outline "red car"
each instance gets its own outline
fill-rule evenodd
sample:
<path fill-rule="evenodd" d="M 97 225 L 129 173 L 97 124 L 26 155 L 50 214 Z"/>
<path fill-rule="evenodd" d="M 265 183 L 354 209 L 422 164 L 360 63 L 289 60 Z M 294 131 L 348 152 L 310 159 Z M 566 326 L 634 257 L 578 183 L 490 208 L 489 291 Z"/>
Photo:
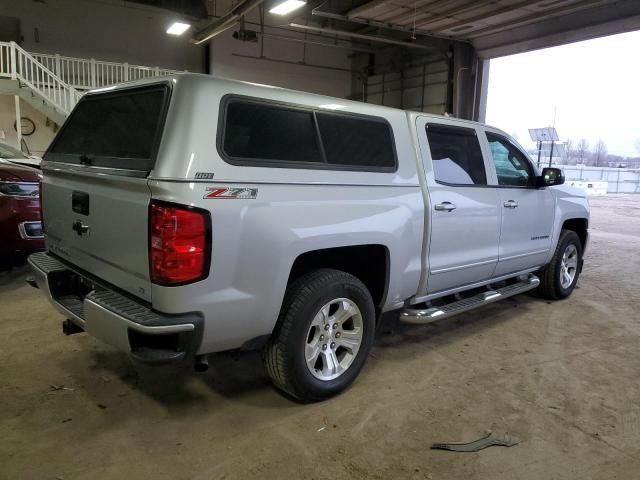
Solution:
<path fill-rule="evenodd" d="M 11 265 L 25 253 L 44 248 L 44 239 L 41 221 L 39 197 L 39 183 L 42 177 L 39 171 L 33 168 L 19 165 L 6 160 L 0 159 L 0 263 Z"/>

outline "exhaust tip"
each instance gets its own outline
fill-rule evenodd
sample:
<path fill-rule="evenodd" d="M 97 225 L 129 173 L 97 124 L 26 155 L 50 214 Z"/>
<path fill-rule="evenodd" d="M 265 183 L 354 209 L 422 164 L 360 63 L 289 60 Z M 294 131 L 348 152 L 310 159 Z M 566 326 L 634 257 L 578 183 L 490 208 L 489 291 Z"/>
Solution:
<path fill-rule="evenodd" d="M 32 287 L 38 289 L 39 289 L 39 287 L 36 280 L 34 276 L 30 276 L 26 278 L 26 283 Z"/>
<path fill-rule="evenodd" d="M 62 322 L 62 327 L 63 333 L 67 336 L 84 332 L 84 329 L 80 327 L 68 319 L 67 319 Z"/>
<path fill-rule="evenodd" d="M 205 372 L 207 371 L 209 367 L 208 356 L 206 355 L 200 355 L 202 356 L 197 356 L 195 362 L 194 367 L 195 371 L 200 373 Z"/>

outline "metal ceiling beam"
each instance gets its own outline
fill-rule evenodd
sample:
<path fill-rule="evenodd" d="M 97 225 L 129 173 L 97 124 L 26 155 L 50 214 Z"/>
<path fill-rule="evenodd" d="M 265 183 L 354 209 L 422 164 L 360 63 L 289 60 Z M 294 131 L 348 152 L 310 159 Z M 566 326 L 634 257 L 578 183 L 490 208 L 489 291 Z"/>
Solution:
<path fill-rule="evenodd" d="M 506 22 L 490 26 L 473 31 L 466 31 L 462 33 L 467 37 L 474 38 L 510 29 L 516 27 L 539 22 L 555 16 L 573 13 L 607 3 L 615 3 L 610 0 L 581 0 L 579 3 L 567 5 L 553 9 L 538 12 Z"/>
<path fill-rule="evenodd" d="M 359 6 L 352 9 L 346 13 L 346 16 L 350 17 L 356 17 L 361 16 L 365 13 L 375 9 L 387 3 L 390 3 L 390 0 L 373 0 L 371 1 Z"/>
<path fill-rule="evenodd" d="M 200 44 L 208 40 L 234 26 L 240 19 L 244 15 L 254 8 L 261 4 L 264 0 L 244 0 L 221 17 L 201 28 L 193 34 L 191 41 L 196 44 Z"/>
<path fill-rule="evenodd" d="M 640 3 L 635 0 L 617 0 L 615 5 L 607 4 L 597 6 L 585 11 L 579 11 L 567 14 L 550 21 L 542 21 L 512 28 L 499 32 L 479 37 L 474 40 L 474 44 L 479 55 L 483 58 L 492 58 L 539 49 L 552 47 L 620 33 L 640 30 Z"/>
<path fill-rule="evenodd" d="M 421 11 L 419 9 L 416 17 L 416 25 L 426 25 L 439 22 L 448 18 L 446 17 L 454 17 L 463 13 L 479 9 L 491 4 L 495 4 L 495 0 L 478 0 L 465 5 L 439 12 Z M 405 13 L 388 20 L 395 23 L 399 23 L 412 20 L 412 13 Z M 431 4 L 427 6 L 431 9 Z"/>
<path fill-rule="evenodd" d="M 537 2 L 526 1 L 522 1 L 518 3 L 503 7 L 480 14 L 474 16 L 467 19 L 459 20 L 453 23 L 440 28 L 440 30 L 448 30 L 456 28 L 480 21 L 484 21 L 491 18 L 507 13 L 513 12 L 528 6 L 533 6 L 538 3 L 541 3 L 542 0 Z M 429 24 L 435 23 L 431 20 L 426 22 L 418 22 L 418 25 Z M 440 19 L 437 21 L 446 20 L 446 18 Z M 458 20 L 454 18 L 450 18 L 450 20 Z"/>
<path fill-rule="evenodd" d="M 400 7 L 405 11 L 399 14 L 395 14 L 383 20 L 394 23 L 398 23 L 404 19 L 412 19 L 413 15 L 421 16 L 425 15 L 431 17 L 435 15 L 440 15 L 440 13 L 434 13 L 432 9 L 437 8 L 443 5 L 449 5 L 452 0 L 433 0 L 425 3 L 419 2 L 413 5 L 407 5 Z"/>
<path fill-rule="evenodd" d="M 354 38 L 376 42 L 384 43 L 425 50 L 437 50 L 437 48 L 416 43 L 412 43 L 403 41 L 368 35 L 359 34 L 345 31 L 297 24 L 291 23 L 287 26 L 294 28 L 306 30 L 314 32 L 319 32 L 324 34 L 342 36 L 350 38 Z"/>

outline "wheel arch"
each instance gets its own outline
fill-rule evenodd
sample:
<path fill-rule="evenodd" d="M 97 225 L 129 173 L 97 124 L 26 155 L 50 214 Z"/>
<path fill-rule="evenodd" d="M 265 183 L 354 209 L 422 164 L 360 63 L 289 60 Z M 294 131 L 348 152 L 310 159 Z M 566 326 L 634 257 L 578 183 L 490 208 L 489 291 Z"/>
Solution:
<path fill-rule="evenodd" d="M 287 285 L 291 284 L 296 279 L 309 272 L 321 268 L 330 268 L 346 272 L 356 277 L 363 282 L 371 294 L 376 308 L 376 313 L 380 313 L 385 303 L 389 288 L 390 274 L 390 253 L 387 246 L 380 244 L 360 244 L 358 245 L 343 246 L 313 250 L 302 253 L 295 258 L 290 270 Z"/>
<path fill-rule="evenodd" d="M 570 219 L 565 219 L 561 227 L 561 230 L 570 230 L 575 232 L 578 236 L 580 238 L 583 254 L 586 248 L 588 237 L 588 218 L 572 218 Z"/>

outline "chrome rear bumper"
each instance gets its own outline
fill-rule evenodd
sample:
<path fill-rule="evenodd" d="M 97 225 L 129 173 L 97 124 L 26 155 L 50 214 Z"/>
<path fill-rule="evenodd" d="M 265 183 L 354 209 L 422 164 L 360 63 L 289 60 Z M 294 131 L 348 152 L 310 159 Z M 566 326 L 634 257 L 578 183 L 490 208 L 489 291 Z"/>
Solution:
<path fill-rule="evenodd" d="M 169 315 L 154 311 L 143 303 L 124 295 L 69 267 L 45 252 L 31 254 L 28 261 L 34 276 L 37 287 L 42 290 L 56 309 L 76 325 L 90 334 L 146 363 L 162 363 L 181 360 L 196 351 L 201 339 L 203 324 L 202 316 L 197 313 L 188 313 L 180 315 Z"/>

